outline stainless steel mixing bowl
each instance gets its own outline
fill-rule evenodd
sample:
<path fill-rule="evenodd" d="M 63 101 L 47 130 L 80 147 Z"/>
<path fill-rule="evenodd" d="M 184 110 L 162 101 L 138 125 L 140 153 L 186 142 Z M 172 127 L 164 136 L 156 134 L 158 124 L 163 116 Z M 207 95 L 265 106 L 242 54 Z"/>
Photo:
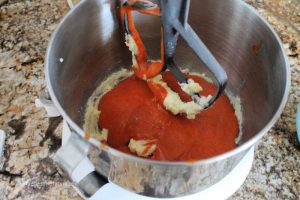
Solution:
<path fill-rule="evenodd" d="M 271 127 L 282 112 L 287 99 L 290 82 L 290 72 L 288 63 L 279 39 L 272 29 L 257 13 L 254 9 L 242 1 L 236 0 L 192 0 L 189 21 L 191 25 L 225 69 L 229 77 L 227 89 L 241 98 L 243 107 L 243 135 L 237 148 L 218 156 L 192 163 L 180 162 L 164 162 L 148 160 L 131 156 L 108 147 L 104 148 L 100 147 L 101 152 L 98 163 L 95 163 L 101 173 L 114 183 L 134 192 L 150 196 L 163 197 L 177 196 L 195 193 L 208 187 L 220 180 L 233 169 L 245 154 Z M 112 0 L 86 0 L 79 4 L 67 14 L 54 33 L 48 49 L 46 61 L 46 73 L 47 85 L 52 99 L 62 115 L 74 132 L 82 136 L 84 135 L 82 128 L 86 102 L 99 83 L 112 73 L 122 68 L 128 68 L 131 64 L 131 55 L 124 43 L 124 35 L 117 16 L 120 2 Z M 160 18 L 143 15 L 135 19 L 150 55 L 154 58 L 159 58 L 160 24 Z M 209 73 L 185 43 L 179 40 L 175 60 L 180 66 L 189 67 L 192 71 Z"/>

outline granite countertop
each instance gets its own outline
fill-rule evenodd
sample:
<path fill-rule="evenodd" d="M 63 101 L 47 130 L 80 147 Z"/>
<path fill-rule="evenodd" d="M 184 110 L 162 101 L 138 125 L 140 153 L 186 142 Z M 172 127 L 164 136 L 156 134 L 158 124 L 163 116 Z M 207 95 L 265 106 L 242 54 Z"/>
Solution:
<path fill-rule="evenodd" d="M 61 117 L 48 118 L 44 110 L 40 108 L 36 108 L 34 102 L 41 90 L 45 87 L 43 69 L 44 65 L 45 53 L 50 36 L 59 22 L 68 10 L 66 0 L 0 0 L 0 126 L 6 133 L 4 157 L 0 163 L 0 199 L 81 199 L 74 190 L 71 184 L 54 164 L 50 157 L 61 146 L 61 135 L 62 121 Z M 282 40 L 291 65 L 292 81 L 288 102 L 281 117 L 272 129 L 263 138 L 256 147 L 254 164 L 250 173 L 244 184 L 230 199 L 300 199 L 300 147 L 296 137 L 295 117 L 297 104 L 300 100 L 300 0 L 247 0 L 274 28 Z"/>

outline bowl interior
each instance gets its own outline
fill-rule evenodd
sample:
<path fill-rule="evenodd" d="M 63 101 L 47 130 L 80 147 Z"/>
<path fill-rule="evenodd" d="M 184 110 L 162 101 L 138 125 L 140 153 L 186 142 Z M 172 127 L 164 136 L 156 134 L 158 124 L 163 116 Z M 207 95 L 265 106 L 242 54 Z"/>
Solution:
<path fill-rule="evenodd" d="M 282 103 L 288 82 L 287 66 L 283 52 L 278 40 L 272 31 L 253 10 L 240 1 L 236 0 L 221 1 L 217 0 L 203 0 L 199 1 L 192 1 L 189 18 L 189 23 L 221 64 L 227 73 L 229 78 L 227 90 L 240 97 L 242 101 L 243 111 L 243 134 L 240 144 L 247 142 L 262 130 L 268 124 L 279 108 Z M 131 64 L 131 55 L 124 43 L 124 35 L 118 19 L 117 9 L 120 5 L 118 1 L 98 0 L 90 0 L 79 4 L 64 20 L 56 32 L 49 48 L 47 60 L 49 69 L 47 75 L 52 89 L 59 103 L 66 113 L 78 126 L 82 128 L 86 102 L 100 82 L 112 73 L 122 68 L 129 68 Z M 160 18 L 136 14 L 136 24 L 141 34 L 151 58 L 155 59 L 159 57 L 160 27 Z M 175 60 L 181 67 L 189 68 L 193 71 L 206 73 L 210 75 L 206 68 L 192 51 L 183 41 L 179 39 Z"/>

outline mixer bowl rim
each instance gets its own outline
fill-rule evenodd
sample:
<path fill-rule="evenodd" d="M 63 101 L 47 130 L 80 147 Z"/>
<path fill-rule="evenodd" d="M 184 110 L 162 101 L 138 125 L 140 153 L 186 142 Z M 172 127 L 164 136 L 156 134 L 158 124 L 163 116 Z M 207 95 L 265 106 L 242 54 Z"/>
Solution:
<path fill-rule="evenodd" d="M 262 138 L 264 134 L 268 132 L 275 123 L 280 116 L 284 108 L 287 101 L 291 82 L 290 71 L 290 67 L 289 62 L 284 50 L 283 46 L 279 37 L 272 27 L 268 23 L 265 19 L 261 17 L 257 11 L 251 6 L 243 1 L 233 0 L 242 4 L 245 8 L 249 9 L 251 13 L 259 18 L 263 24 L 274 35 L 276 40 L 280 47 L 280 50 L 283 56 L 285 65 L 286 73 L 286 82 L 285 86 L 284 93 L 279 106 L 273 117 L 271 119 L 256 135 L 249 140 L 243 144 L 231 150 L 216 156 L 205 159 L 199 160 L 194 162 L 184 161 L 160 161 L 147 159 L 139 157 L 124 153 L 113 148 L 107 145 L 96 145 L 89 141 L 89 143 L 115 156 L 120 157 L 134 161 L 139 162 L 158 165 L 179 166 L 181 165 L 186 166 L 192 166 L 203 165 L 217 162 L 223 160 L 240 153 L 250 148 L 251 147 Z M 71 129 L 79 135 L 85 140 L 85 134 L 83 130 L 73 121 L 65 111 L 57 99 L 51 84 L 50 77 L 50 66 L 49 62 L 50 54 L 51 50 L 56 38 L 63 26 L 65 22 L 75 12 L 88 1 L 81 1 L 76 5 L 66 14 L 53 33 L 50 39 L 49 45 L 47 49 L 46 55 L 45 68 L 45 74 L 46 84 L 51 98 L 54 104 L 62 116 L 65 121 L 70 125 Z"/>

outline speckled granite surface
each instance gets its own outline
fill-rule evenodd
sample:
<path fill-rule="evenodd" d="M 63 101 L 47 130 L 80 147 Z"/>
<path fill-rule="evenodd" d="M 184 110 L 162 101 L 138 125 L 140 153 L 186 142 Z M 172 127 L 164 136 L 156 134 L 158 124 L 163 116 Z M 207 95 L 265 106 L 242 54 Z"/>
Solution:
<path fill-rule="evenodd" d="M 4 158 L 0 163 L 0 199 L 81 199 L 58 168 L 53 163 L 50 157 L 59 147 L 61 143 L 61 117 L 48 119 L 44 110 L 35 107 L 34 102 L 39 92 L 45 87 L 43 71 L 44 57 L 49 38 L 58 23 L 68 10 L 66 0 L 0 0 L 0 129 L 6 130 L 7 136 Z M 300 99 L 300 0 L 247 0 L 274 28 L 282 40 L 291 65 L 292 83 L 288 103 L 279 121 L 260 142 L 256 148 L 254 165 L 245 183 L 230 199 L 300 199 L 300 146 L 296 138 L 295 118 L 296 106 Z"/>

